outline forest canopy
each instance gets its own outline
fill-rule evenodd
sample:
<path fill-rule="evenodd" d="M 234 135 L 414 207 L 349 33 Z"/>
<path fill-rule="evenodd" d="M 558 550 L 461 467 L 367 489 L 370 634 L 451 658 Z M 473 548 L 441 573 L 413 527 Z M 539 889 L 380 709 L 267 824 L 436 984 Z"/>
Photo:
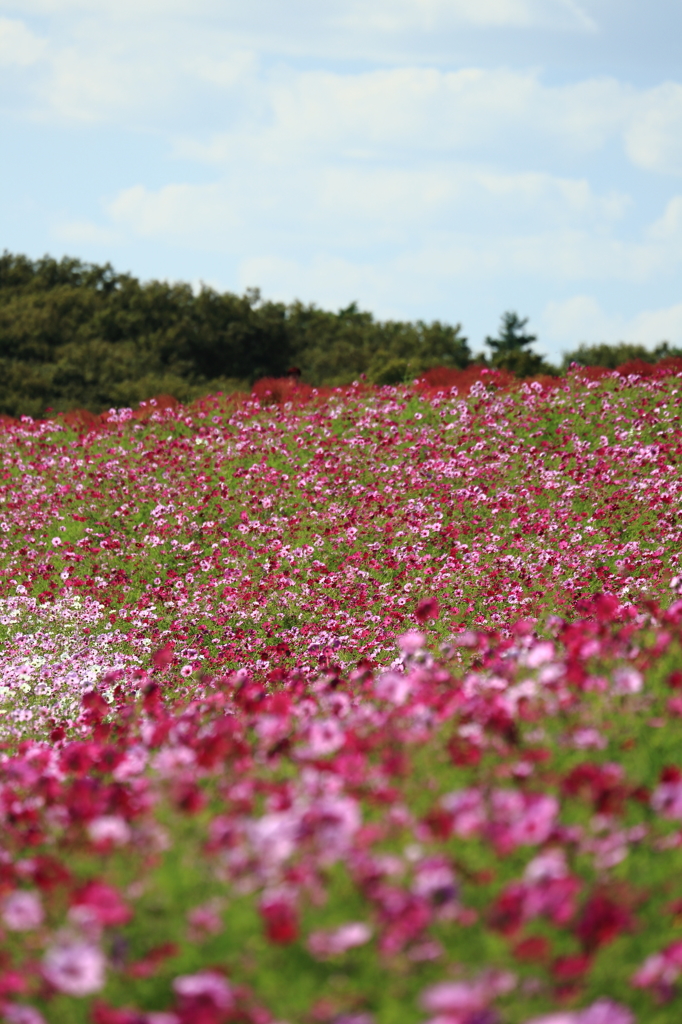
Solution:
<path fill-rule="evenodd" d="M 34 260 L 6 252 L 0 258 L 0 414 L 35 416 L 81 407 L 97 412 L 110 407 L 131 406 L 154 395 L 169 394 L 184 402 L 211 392 L 249 388 L 256 379 L 295 373 L 312 386 L 345 384 L 361 377 L 379 385 L 405 382 L 434 367 L 464 369 L 474 360 L 460 324 L 378 320 L 354 303 L 334 313 L 296 301 L 289 304 L 264 300 L 256 288 L 241 296 L 203 286 L 196 292 L 189 284 L 139 280 L 130 274 L 116 272 L 110 264 L 89 264 L 74 258 Z M 503 314 L 499 338 L 486 340 L 493 351 L 488 365 L 504 367 L 518 375 L 559 372 L 530 350 L 536 336 L 522 333 L 526 322 L 512 312 Z M 635 357 L 650 361 L 681 353 L 663 344 L 652 352 L 640 345 L 582 346 L 564 357 L 565 368 L 572 362 L 609 367 Z M 486 355 L 478 355 L 474 361 L 488 363 Z"/>
<path fill-rule="evenodd" d="M 240 296 L 203 286 L 196 294 L 188 283 L 141 282 L 130 274 L 117 274 L 109 264 L 100 266 L 66 258 L 59 261 L 46 257 L 36 261 L 6 252 L 0 258 L 0 413 L 39 416 L 48 408 L 58 411 L 78 406 L 97 411 L 110 406 L 130 405 L 156 394 L 169 393 L 183 401 L 208 392 L 248 386 L 261 376 L 282 376 L 295 366 L 311 385 L 348 383 L 362 374 L 375 383 L 398 383 L 434 366 L 467 367 L 472 356 L 460 327 L 434 322 L 379 321 L 353 304 L 335 314 L 298 302 L 288 304 L 262 300 L 255 288 Z"/>

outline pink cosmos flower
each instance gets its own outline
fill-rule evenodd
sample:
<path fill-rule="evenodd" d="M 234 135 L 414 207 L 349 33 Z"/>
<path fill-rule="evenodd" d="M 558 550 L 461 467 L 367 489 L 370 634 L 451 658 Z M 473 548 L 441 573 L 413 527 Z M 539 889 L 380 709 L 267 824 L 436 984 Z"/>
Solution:
<path fill-rule="evenodd" d="M 296 847 L 296 841 L 299 824 L 297 816 L 292 812 L 274 812 L 264 815 L 249 825 L 248 833 L 253 846 L 265 866 L 276 866 L 288 859 L 293 853 Z"/>
<path fill-rule="evenodd" d="M 476 633 L 470 630 L 465 630 L 455 635 L 452 641 L 455 645 L 472 648 L 476 646 L 478 642 L 478 637 Z"/>
<path fill-rule="evenodd" d="M 549 837 L 555 824 L 559 808 L 558 800 L 551 795 L 522 793 L 515 790 L 495 790 L 492 795 L 491 803 L 493 811 L 491 833 L 496 844 L 501 851 L 513 849 L 520 845 L 534 845 L 542 843 Z"/>
<path fill-rule="evenodd" d="M 128 843 L 131 837 L 131 830 L 127 823 L 122 817 L 115 815 L 105 815 L 94 819 L 88 823 L 87 830 L 92 841 L 97 844 L 109 843 L 118 846 Z"/>
<path fill-rule="evenodd" d="M 77 892 L 73 901 L 73 911 L 84 911 L 87 916 L 93 917 L 101 926 L 115 926 L 127 923 L 132 918 L 132 911 L 125 903 L 120 894 L 114 887 L 97 880 L 92 880 L 85 885 Z"/>
<path fill-rule="evenodd" d="M 651 805 L 653 809 L 663 817 L 672 820 L 682 820 L 682 781 L 662 782 L 655 790 L 651 798 Z"/>
<path fill-rule="evenodd" d="M 507 972 L 490 971 L 472 981 L 452 982 L 444 982 L 433 985 L 422 993 L 420 1000 L 424 1009 L 438 1015 L 428 1024 L 468 1024 L 479 1020 L 486 1024 L 494 1024 L 497 1015 L 488 1010 L 491 1003 L 499 996 L 507 993 L 513 989 L 516 983 L 515 975 Z"/>
<path fill-rule="evenodd" d="M 183 1002 L 190 1003 L 195 1002 L 208 1003 L 219 1009 L 228 1010 L 234 1003 L 232 988 L 226 979 L 219 973 L 212 971 L 203 971 L 192 975 L 185 975 L 176 977 L 172 984 L 173 989 Z"/>
<path fill-rule="evenodd" d="M 43 923 L 44 913 L 39 894 L 28 891 L 19 890 L 6 897 L 2 903 L 1 917 L 4 924 L 10 931 L 27 931 L 37 928 Z"/>
<path fill-rule="evenodd" d="M 9 1024 L 46 1024 L 45 1019 L 39 1011 L 30 1005 L 22 1004 L 5 1004 L 2 1010 L 2 1019 Z"/>
<path fill-rule="evenodd" d="M 548 1014 L 531 1020 L 526 1024 L 634 1024 L 635 1018 L 629 1009 L 608 999 L 600 999 L 586 1009 L 578 1011 L 566 1011 Z"/>
<path fill-rule="evenodd" d="M 639 693 L 642 689 L 643 685 L 643 680 L 641 674 L 635 669 L 630 666 L 626 666 L 616 670 L 613 675 L 615 693 L 623 695 Z"/>
<path fill-rule="evenodd" d="M 514 845 L 535 845 L 543 842 L 549 837 L 555 822 L 559 808 L 558 801 L 553 796 L 545 795 L 539 795 L 529 800 L 523 812 L 517 819 L 512 822 L 508 833 L 509 841 Z"/>
<path fill-rule="evenodd" d="M 632 978 L 633 987 L 644 988 L 667 988 L 674 984 L 682 971 L 682 940 L 672 943 L 660 953 L 656 953 L 648 957 Z"/>
<path fill-rule="evenodd" d="M 444 857 L 433 856 L 424 859 L 415 866 L 415 876 L 412 888 L 413 893 L 428 900 L 437 906 L 442 907 L 453 903 L 457 898 L 458 892 L 454 872 Z"/>
<path fill-rule="evenodd" d="M 82 997 L 90 995 L 102 989 L 105 983 L 105 969 L 106 963 L 104 955 L 97 946 L 83 941 L 66 938 L 63 942 L 48 949 L 43 962 L 43 973 L 45 978 L 55 989 L 68 995 Z"/>
<path fill-rule="evenodd" d="M 183 745 L 176 746 L 167 746 L 161 749 L 158 754 L 154 757 L 153 764 L 154 768 L 164 777 L 172 777 L 177 774 L 184 768 L 188 767 L 194 764 L 196 760 L 196 754 L 190 747 Z"/>
<path fill-rule="evenodd" d="M 478 982 L 442 982 L 427 989 L 422 993 L 421 1002 L 426 1011 L 443 1014 L 455 1020 L 462 1020 L 468 1016 L 484 1009 L 489 1001 L 485 988 Z"/>
<path fill-rule="evenodd" d="M 560 1012 L 542 1016 L 528 1021 L 527 1024 L 578 1024 L 578 1014 L 573 1011 L 560 1011 Z"/>
<path fill-rule="evenodd" d="M 554 646 L 551 642 L 546 641 L 535 644 L 525 655 L 523 661 L 528 668 L 537 668 L 550 662 L 553 658 L 555 654 L 555 650 Z"/>
<path fill-rule="evenodd" d="M 322 757 L 335 752 L 344 744 L 345 740 L 344 732 L 334 719 L 315 720 L 311 725 L 308 734 L 308 747 L 306 753 L 312 757 Z"/>
<path fill-rule="evenodd" d="M 207 935 L 220 933 L 223 929 L 223 921 L 219 911 L 219 906 L 212 902 L 196 907 L 187 913 L 187 918 L 190 929 L 190 936 L 199 940 L 203 939 Z"/>
<path fill-rule="evenodd" d="M 434 940 L 427 939 L 423 941 L 411 946 L 407 953 L 408 958 L 413 962 L 418 963 L 436 960 L 443 956 L 445 952 L 441 944 Z"/>
<path fill-rule="evenodd" d="M 410 630 L 398 637 L 398 645 L 405 654 L 411 655 L 416 653 L 423 648 L 426 641 L 426 635 L 418 631 Z"/>
<path fill-rule="evenodd" d="M 452 830 L 454 834 L 463 838 L 468 838 L 481 831 L 487 820 L 486 810 L 482 794 L 477 790 L 472 788 L 453 792 L 444 796 L 441 800 L 441 806 L 452 815 Z"/>
<path fill-rule="evenodd" d="M 666 985 L 674 984 L 680 972 L 678 967 L 674 964 L 670 964 L 664 953 L 656 953 L 648 957 L 642 966 L 635 973 L 632 978 L 632 986 L 639 988 L 651 988 Z"/>
<path fill-rule="evenodd" d="M 375 1024 L 375 1018 L 372 1014 L 366 1013 L 344 1013 L 334 1018 L 334 1024 Z M 278 1024 L 286 1024 L 286 1022 L 278 1022 Z"/>
<path fill-rule="evenodd" d="M 305 825 L 314 830 L 323 860 L 332 861 L 341 856 L 349 847 L 354 836 L 362 822 L 361 812 L 357 801 L 350 797 L 328 795 L 316 802 L 306 816 Z"/>
<path fill-rule="evenodd" d="M 578 1024 L 634 1024 L 635 1017 L 630 1010 L 607 999 L 601 999 L 579 1013 Z"/>
<path fill-rule="evenodd" d="M 386 700 L 398 706 L 402 706 L 406 701 L 412 690 L 412 684 L 410 675 L 393 672 L 386 672 L 377 678 L 374 685 L 374 689 L 377 697 L 382 700 Z"/>
<path fill-rule="evenodd" d="M 140 773 L 144 770 L 148 759 L 146 750 L 140 745 L 135 745 L 128 748 L 123 759 L 116 767 L 113 772 L 113 778 L 118 782 L 123 782 Z"/>
<path fill-rule="evenodd" d="M 333 931 L 318 931 L 310 934 L 307 945 L 310 951 L 316 958 L 322 959 L 344 953 L 350 949 L 366 944 L 370 940 L 372 933 L 370 927 L 361 922 L 353 922 L 341 926 Z"/>
<path fill-rule="evenodd" d="M 565 852 L 560 849 L 550 849 L 539 854 L 528 863 L 524 872 L 524 879 L 529 882 L 533 882 L 564 878 L 568 873 L 568 869 Z"/>
<path fill-rule="evenodd" d="M 540 916 L 545 915 L 557 924 L 566 925 L 574 915 L 576 910 L 576 898 L 580 888 L 580 881 L 569 875 L 562 878 L 547 879 L 527 888 L 523 901 L 522 912 L 525 919 L 530 919 Z"/>
<path fill-rule="evenodd" d="M 523 793 L 513 789 L 498 789 L 493 791 L 491 798 L 492 817 L 494 821 L 506 824 L 518 819 L 523 815 L 525 808 L 525 801 Z"/>
<path fill-rule="evenodd" d="M 572 742 L 574 747 L 578 749 L 605 749 L 608 743 L 607 739 L 595 728 L 586 727 L 577 729 L 572 733 Z"/>

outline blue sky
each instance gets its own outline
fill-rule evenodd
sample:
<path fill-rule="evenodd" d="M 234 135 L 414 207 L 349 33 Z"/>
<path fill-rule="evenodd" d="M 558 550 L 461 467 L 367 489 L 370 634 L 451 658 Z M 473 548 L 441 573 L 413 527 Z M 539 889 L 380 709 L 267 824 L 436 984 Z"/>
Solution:
<path fill-rule="evenodd" d="M 516 309 L 541 338 L 537 348 L 555 357 L 582 341 L 682 342 L 682 5 L 676 0 L 397 0 L 68 0 L 0 0 L 1 247 L 33 256 L 70 254 L 149 278 L 182 279 L 237 291 L 258 285 L 266 297 L 339 308 L 355 300 L 379 316 L 461 322 L 474 350 L 496 329 L 503 310 Z"/>

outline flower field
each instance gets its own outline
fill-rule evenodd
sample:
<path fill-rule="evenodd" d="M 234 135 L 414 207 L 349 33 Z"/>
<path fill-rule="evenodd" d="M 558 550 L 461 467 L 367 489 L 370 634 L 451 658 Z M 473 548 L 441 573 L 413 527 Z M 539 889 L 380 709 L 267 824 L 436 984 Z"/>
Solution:
<path fill-rule="evenodd" d="M 12 1024 L 676 1024 L 682 1015 L 682 551 L 680 496 L 682 374 L 587 373 L 511 387 L 502 374 L 464 371 L 457 385 L 313 390 L 266 381 L 250 396 L 216 396 L 187 407 L 163 400 L 97 417 L 74 412 L 50 421 L 7 421 L 0 432 L 0 634 L 3 643 L 0 700 L 0 1010 Z"/>

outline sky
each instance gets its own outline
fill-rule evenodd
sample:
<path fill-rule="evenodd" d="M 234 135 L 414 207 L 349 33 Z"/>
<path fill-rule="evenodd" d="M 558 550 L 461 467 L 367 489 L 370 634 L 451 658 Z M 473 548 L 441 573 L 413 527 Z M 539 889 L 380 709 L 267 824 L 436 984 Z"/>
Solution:
<path fill-rule="evenodd" d="M 682 4 L 677 0 L 411 0 L 32 0 L 0 0 L 0 247 L 32 257 L 71 255 L 150 279 L 184 280 L 236 292 L 259 286 L 264 297 L 340 309 L 355 301 L 379 317 L 460 323 L 475 352 L 498 328 L 502 312 L 515 309 L 539 338 L 536 348 L 554 359 L 583 342 L 682 343 Z"/>

